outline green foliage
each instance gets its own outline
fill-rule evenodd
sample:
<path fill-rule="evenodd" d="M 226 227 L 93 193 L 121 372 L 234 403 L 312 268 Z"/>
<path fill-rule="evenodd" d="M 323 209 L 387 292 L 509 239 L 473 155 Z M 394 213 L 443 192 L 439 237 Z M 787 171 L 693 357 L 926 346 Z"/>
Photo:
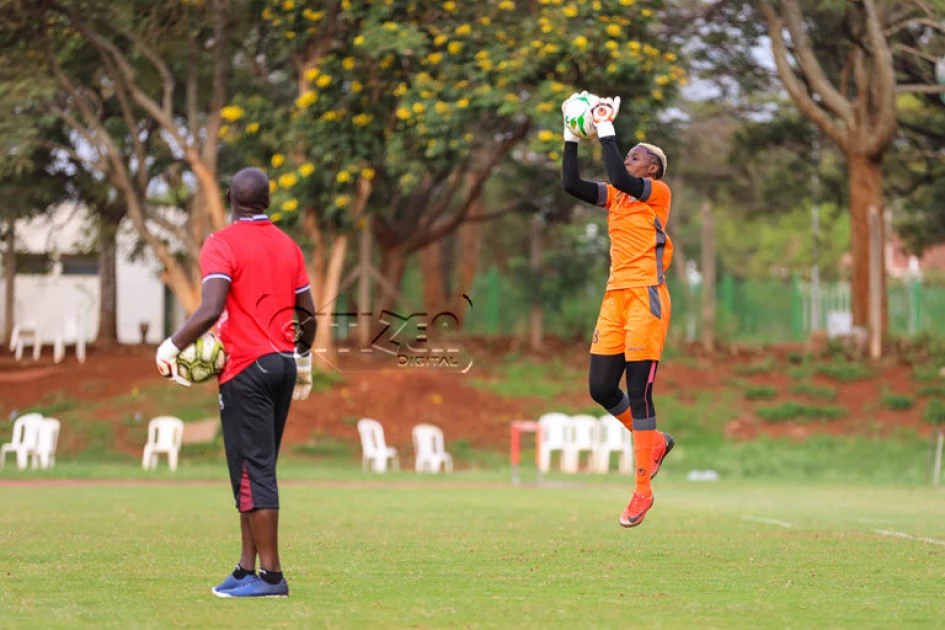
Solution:
<path fill-rule="evenodd" d="M 915 400 L 912 396 L 904 394 L 898 394 L 890 392 L 884 392 L 882 395 L 883 404 L 890 410 L 898 411 L 911 409 L 915 405 Z"/>
<path fill-rule="evenodd" d="M 936 384 L 932 385 L 927 385 L 923 386 L 918 389 L 918 395 L 922 397 L 928 397 L 945 398 L 945 385 L 941 384 Z"/>
<path fill-rule="evenodd" d="M 756 409 L 757 415 L 770 422 L 782 422 L 812 420 L 826 420 L 839 418 L 846 415 L 847 411 L 844 407 L 831 405 L 820 406 L 791 401 L 787 401 L 767 407 L 760 407 Z"/>
<path fill-rule="evenodd" d="M 873 370 L 863 364 L 840 362 L 836 362 L 818 364 L 815 369 L 817 373 L 841 382 L 854 382 L 868 379 L 874 375 Z"/>
<path fill-rule="evenodd" d="M 750 387 L 745 390 L 744 395 L 747 400 L 753 400 L 768 399 L 776 397 L 778 393 L 777 388 L 769 386 L 761 386 L 759 387 Z"/>
<path fill-rule="evenodd" d="M 934 426 L 940 426 L 945 425 L 945 400 L 937 399 L 933 399 L 928 401 L 923 412 L 923 420 Z"/>
<path fill-rule="evenodd" d="M 930 381 L 940 378 L 940 368 L 934 366 L 920 365 L 915 365 L 912 369 L 912 379 L 919 381 Z"/>
<path fill-rule="evenodd" d="M 835 388 L 811 383 L 799 383 L 791 387 L 791 392 L 797 394 L 829 401 L 836 399 L 838 392 Z"/>

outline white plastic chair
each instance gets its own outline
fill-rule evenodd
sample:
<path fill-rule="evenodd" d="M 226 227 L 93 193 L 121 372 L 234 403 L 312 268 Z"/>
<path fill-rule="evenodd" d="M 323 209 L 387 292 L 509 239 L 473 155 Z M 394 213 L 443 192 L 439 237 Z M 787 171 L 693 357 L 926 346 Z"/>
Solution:
<path fill-rule="evenodd" d="M 599 420 L 591 415 L 577 415 L 570 418 L 566 426 L 565 435 L 565 447 L 562 454 L 561 471 L 569 473 L 579 473 L 580 454 L 588 452 L 588 469 L 595 470 L 595 455 L 598 438 Z"/>
<path fill-rule="evenodd" d="M 413 427 L 412 433 L 414 449 L 416 458 L 415 468 L 417 473 L 428 472 L 438 474 L 442 466 L 446 472 L 452 473 L 453 467 L 451 455 L 445 451 L 443 431 L 439 428 L 428 424 L 420 424 Z"/>
<path fill-rule="evenodd" d="M 54 418 L 44 418 L 39 425 L 36 447 L 32 454 L 32 468 L 36 469 L 38 464 L 39 468 L 46 469 L 55 465 L 55 456 L 61 424 L 59 420 Z"/>
<path fill-rule="evenodd" d="M 553 412 L 542 415 L 538 420 L 541 431 L 541 441 L 539 455 L 539 469 L 546 474 L 551 468 L 552 453 L 557 450 L 563 454 L 566 442 L 565 435 L 567 425 L 569 421 L 569 416 L 563 413 Z"/>
<path fill-rule="evenodd" d="M 39 413 L 30 413 L 19 417 L 14 423 L 11 442 L 0 446 L 0 468 L 4 465 L 7 452 L 12 452 L 16 454 L 17 467 L 20 471 L 27 467 L 29 455 L 35 450 L 37 442 L 40 424 L 43 420 L 43 415 Z"/>
<path fill-rule="evenodd" d="M 158 455 L 162 453 L 167 455 L 170 470 L 175 471 L 177 467 L 178 457 L 181 446 L 184 427 L 183 421 L 178 418 L 170 416 L 161 416 L 150 420 L 148 427 L 148 441 L 144 447 L 142 465 L 145 470 L 156 469 L 158 465 Z"/>
<path fill-rule="evenodd" d="M 360 419 L 357 426 L 361 441 L 362 449 L 362 468 L 366 471 L 370 462 L 373 472 L 385 472 L 387 468 L 387 461 L 391 461 L 394 469 L 399 471 L 399 457 L 396 449 L 386 445 L 383 427 L 378 421 L 367 418 Z"/>
<path fill-rule="evenodd" d="M 66 318 L 61 329 L 57 333 L 54 339 L 54 362 L 59 363 L 64 358 L 67 346 L 75 345 L 76 351 L 76 355 L 80 363 L 85 362 L 85 348 L 84 319 L 82 315 L 78 314 Z"/>
<path fill-rule="evenodd" d="M 596 470 L 600 473 L 607 473 L 610 469 L 611 454 L 615 452 L 619 454 L 618 461 L 618 471 L 622 474 L 633 472 L 634 460 L 632 434 L 617 418 L 610 414 L 606 414 L 600 417 L 599 438 L 597 445 L 597 451 L 595 455 L 597 465 Z"/>
<path fill-rule="evenodd" d="M 31 345 L 33 349 L 33 360 L 39 360 L 42 346 L 42 341 L 40 331 L 36 323 L 32 321 L 28 321 L 14 326 L 11 337 L 10 347 L 10 351 L 15 353 L 15 357 L 17 361 L 21 360 L 24 352 L 24 346 Z"/>

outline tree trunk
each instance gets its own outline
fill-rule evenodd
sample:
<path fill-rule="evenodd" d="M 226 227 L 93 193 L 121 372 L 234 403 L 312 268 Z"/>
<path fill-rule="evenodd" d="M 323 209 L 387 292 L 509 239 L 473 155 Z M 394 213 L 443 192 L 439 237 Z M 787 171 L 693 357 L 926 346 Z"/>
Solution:
<path fill-rule="evenodd" d="M 529 331 L 529 344 L 532 351 L 541 350 L 543 338 L 543 315 L 541 295 L 538 290 L 542 267 L 542 234 L 543 228 L 541 218 L 536 215 L 531 219 L 529 235 L 530 265 L 533 281 L 533 299 L 531 307 L 531 313 Z"/>
<path fill-rule="evenodd" d="M 5 300 L 4 307 L 4 326 L 3 337 L 5 346 L 9 345 L 12 335 L 15 312 L 15 284 L 16 270 L 15 247 L 15 223 L 12 218 L 8 220 L 5 238 L 4 261 L 3 265 L 4 269 Z"/>
<path fill-rule="evenodd" d="M 853 320 L 854 326 L 868 328 L 870 295 L 869 282 L 870 256 L 869 220 L 870 207 L 875 207 L 879 214 L 880 226 L 880 251 L 884 251 L 885 243 L 885 230 L 882 224 L 884 216 L 883 185 L 883 178 L 880 161 L 865 155 L 849 154 L 847 158 L 849 174 L 851 245 L 853 263 L 851 289 Z M 886 290 L 886 272 L 885 265 L 881 265 L 880 272 L 882 333 L 884 337 L 888 329 L 888 314 Z"/>
<path fill-rule="evenodd" d="M 117 324 L 117 286 L 116 263 L 116 226 L 110 225 L 102 225 L 100 229 L 99 248 L 100 307 L 99 320 L 99 328 L 96 338 L 96 343 L 103 346 L 110 346 L 118 343 Z"/>
<path fill-rule="evenodd" d="M 391 311 L 398 309 L 397 300 L 390 290 L 396 291 L 399 296 L 408 258 L 407 253 L 401 246 L 391 248 L 382 248 L 381 255 L 381 266 L 380 270 L 382 281 L 378 287 L 376 305 L 373 312 L 375 322 L 382 311 L 386 310 Z M 399 314 L 406 316 L 411 313 L 403 312 Z"/>
<path fill-rule="evenodd" d="M 715 314 L 716 262 L 714 231 L 714 223 L 712 213 L 712 204 L 708 201 L 704 201 L 701 207 L 702 271 L 702 341 L 704 350 L 709 353 L 714 352 L 715 346 Z"/>
<path fill-rule="evenodd" d="M 443 270 L 443 244 L 441 240 L 430 244 L 420 250 L 420 255 L 423 298 L 423 311 L 431 318 L 443 310 L 446 304 L 446 285 Z"/>
<path fill-rule="evenodd" d="M 459 230 L 455 255 L 456 259 L 456 269 L 455 292 L 457 297 L 461 298 L 464 294 L 469 296 L 477 272 L 481 249 L 482 239 L 482 221 L 472 220 L 464 223 Z M 482 201 L 479 197 L 470 210 L 470 220 L 476 217 L 482 212 Z M 464 324 L 466 318 L 463 317 L 460 324 Z"/>
<path fill-rule="evenodd" d="M 201 300 L 201 286 L 192 284 L 188 269 L 186 269 L 177 263 L 165 268 L 165 270 L 161 275 L 162 282 L 168 286 L 184 310 L 186 317 L 192 315 L 199 305 Z"/>
<path fill-rule="evenodd" d="M 317 222 L 314 209 L 307 209 L 303 218 L 303 228 L 306 234 L 313 242 L 307 269 L 317 316 L 317 330 L 314 345 L 316 357 L 321 357 L 333 362 L 336 358 L 333 330 L 334 317 L 337 307 L 337 299 L 348 243 L 348 235 L 338 235 L 331 237 L 323 233 Z M 317 360 L 312 365 L 325 366 Z M 330 247 L 325 244 L 330 238 L 331 242 Z"/>

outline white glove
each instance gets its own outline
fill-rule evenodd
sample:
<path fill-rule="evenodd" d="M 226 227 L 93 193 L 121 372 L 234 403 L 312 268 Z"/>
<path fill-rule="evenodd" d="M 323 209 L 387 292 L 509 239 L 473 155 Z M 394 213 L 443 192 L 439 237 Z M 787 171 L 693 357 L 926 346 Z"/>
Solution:
<path fill-rule="evenodd" d="M 297 369 L 297 374 L 296 383 L 293 390 L 293 400 L 304 400 L 309 397 L 312 387 L 312 361 L 311 354 L 304 356 L 295 354 L 295 358 Z"/>
<path fill-rule="evenodd" d="M 162 376 L 166 378 L 188 387 L 192 384 L 190 381 L 178 374 L 176 359 L 180 351 L 174 344 L 169 337 L 158 347 L 156 358 L 157 369 Z"/>
<path fill-rule="evenodd" d="M 620 102 L 620 96 L 613 98 L 605 98 L 600 100 L 592 110 L 594 123 L 599 138 L 615 136 L 614 121 L 619 110 Z"/>

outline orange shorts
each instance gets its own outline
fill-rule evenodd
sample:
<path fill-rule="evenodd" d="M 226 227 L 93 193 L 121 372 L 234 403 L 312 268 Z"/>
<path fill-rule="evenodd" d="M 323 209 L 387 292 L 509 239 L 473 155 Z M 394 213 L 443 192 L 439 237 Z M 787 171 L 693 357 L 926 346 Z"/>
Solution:
<path fill-rule="evenodd" d="M 667 285 L 610 290 L 605 293 L 596 325 L 590 350 L 592 354 L 607 355 L 624 354 L 627 361 L 660 360 L 666 339 L 671 313 L 671 304 Z"/>

